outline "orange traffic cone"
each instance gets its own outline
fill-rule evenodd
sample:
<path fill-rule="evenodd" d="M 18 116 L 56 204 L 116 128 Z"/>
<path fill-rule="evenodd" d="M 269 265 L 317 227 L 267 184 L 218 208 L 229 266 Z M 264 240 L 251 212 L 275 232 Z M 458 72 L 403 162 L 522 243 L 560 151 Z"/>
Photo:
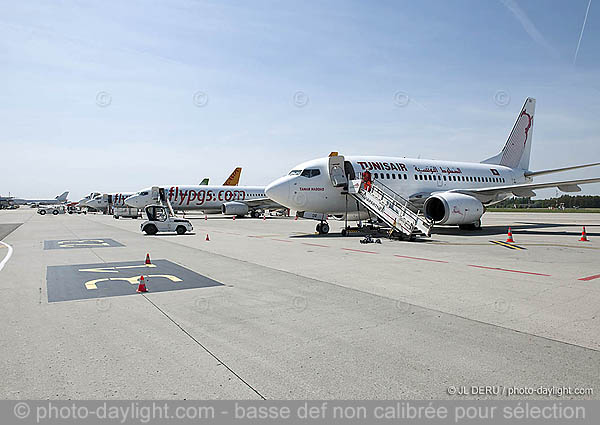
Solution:
<path fill-rule="evenodd" d="M 263 214 L 263 221 L 266 220 L 266 214 Z"/>
<path fill-rule="evenodd" d="M 298 216 L 296 215 L 294 220 L 297 221 L 298 220 Z"/>
<path fill-rule="evenodd" d="M 235 214 L 232 219 L 234 222 L 235 220 Z"/>
<path fill-rule="evenodd" d="M 210 241 L 209 236 L 210 235 L 206 234 L 206 238 L 205 239 L 206 241 Z"/>
<path fill-rule="evenodd" d="M 148 252 L 146 256 L 145 263 L 146 265 L 151 264 L 151 262 L 150 257 Z"/>
<path fill-rule="evenodd" d="M 508 243 L 513 243 L 515 242 L 513 238 L 511 229 L 509 226 L 508 233 L 508 237 L 506 241 Z"/>
<path fill-rule="evenodd" d="M 580 240 L 578 241 L 589 241 L 587 237 L 586 230 L 585 231 L 585 226 L 583 226 L 583 228 Z"/>
<path fill-rule="evenodd" d="M 148 292 L 145 282 L 143 274 L 141 277 L 140 275 L 139 284 L 137 290 L 138 293 L 143 293 Z"/>

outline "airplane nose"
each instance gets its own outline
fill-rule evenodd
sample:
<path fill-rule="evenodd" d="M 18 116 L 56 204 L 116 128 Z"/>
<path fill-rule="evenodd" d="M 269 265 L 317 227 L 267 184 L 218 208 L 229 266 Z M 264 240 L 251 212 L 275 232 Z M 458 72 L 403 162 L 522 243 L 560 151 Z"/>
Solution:
<path fill-rule="evenodd" d="M 124 202 L 131 207 L 135 208 L 139 208 L 138 203 L 139 205 L 138 198 L 140 198 L 136 195 L 132 195 L 134 196 L 127 197 Z"/>
<path fill-rule="evenodd" d="M 265 188 L 265 192 L 267 196 L 274 201 L 282 205 L 289 207 L 289 203 L 290 183 L 285 178 L 281 178 L 271 183 Z"/>

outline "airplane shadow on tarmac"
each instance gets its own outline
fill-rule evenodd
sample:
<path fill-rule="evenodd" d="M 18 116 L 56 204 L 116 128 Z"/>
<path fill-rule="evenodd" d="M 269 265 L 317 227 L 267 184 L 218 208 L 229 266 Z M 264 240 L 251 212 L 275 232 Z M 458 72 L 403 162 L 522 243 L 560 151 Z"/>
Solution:
<path fill-rule="evenodd" d="M 581 236 L 581 230 L 563 230 L 567 227 L 573 228 L 574 224 L 546 223 L 532 223 L 520 222 L 515 225 L 510 226 L 513 234 L 546 235 Z M 509 226 L 484 226 L 478 230 L 462 230 L 455 226 L 439 226 L 432 229 L 432 235 L 447 235 L 463 237 L 474 236 L 506 236 Z M 295 235 L 290 238 L 353 238 L 351 237 L 360 238 L 365 237 L 365 233 L 357 232 L 343 236 L 338 232 L 326 234 L 327 235 L 311 234 Z M 587 236 L 600 236 L 600 232 L 591 232 L 586 229 Z M 380 232 L 377 237 L 386 237 L 388 232 Z M 417 242 L 426 240 L 417 238 Z"/>
<path fill-rule="evenodd" d="M 563 230 L 567 227 L 573 228 L 574 224 L 546 223 L 532 223 L 520 222 L 515 225 L 510 226 L 512 233 L 516 234 L 568 236 L 581 236 L 581 230 Z M 483 226 L 478 230 L 462 230 L 453 226 L 451 227 L 433 227 L 432 234 L 460 236 L 469 236 L 473 235 L 488 236 L 493 236 L 506 235 L 509 226 Z M 586 229 L 587 236 L 600 236 L 599 232 L 590 232 Z"/>

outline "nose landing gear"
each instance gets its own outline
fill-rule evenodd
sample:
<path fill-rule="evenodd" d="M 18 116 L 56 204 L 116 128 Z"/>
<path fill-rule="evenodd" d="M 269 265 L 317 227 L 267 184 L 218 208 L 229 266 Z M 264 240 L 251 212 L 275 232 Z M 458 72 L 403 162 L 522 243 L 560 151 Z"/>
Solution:
<path fill-rule="evenodd" d="M 329 233 L 330 228 L 327 222 L 322 222 L 318 224 L 317 223 L 316 229 L 317 233 L 321 234 L 325 234 Z"/>

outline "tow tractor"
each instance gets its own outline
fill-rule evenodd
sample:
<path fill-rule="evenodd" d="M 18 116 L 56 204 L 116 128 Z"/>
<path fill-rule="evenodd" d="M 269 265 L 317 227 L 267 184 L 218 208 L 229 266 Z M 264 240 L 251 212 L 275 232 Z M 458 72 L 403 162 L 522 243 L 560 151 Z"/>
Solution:
<path fill-rule="evenodd" d="M 157 195 L 155 199 L 161 203 L 157 205 L 149 205 L 144 208 L 147 218 L 140 226 L 141 230 L 148 235 L 153 235 L 159 232 L 175 232 L 180 235 L 193 231 L 193 226 L 189 220 L 180 218 L 175 215 L 168 199 L 165 195 L 164 189 L 156 187 L 153 191 L 157 190 Z"/>

